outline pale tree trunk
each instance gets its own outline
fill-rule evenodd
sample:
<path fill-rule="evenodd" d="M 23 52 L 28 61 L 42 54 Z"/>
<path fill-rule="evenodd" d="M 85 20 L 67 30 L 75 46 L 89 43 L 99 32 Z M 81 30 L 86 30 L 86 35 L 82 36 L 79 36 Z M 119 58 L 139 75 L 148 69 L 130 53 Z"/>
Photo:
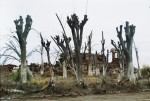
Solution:
<path fill-rule="evenodd" d="M 49 67 L 49 68 L 53 68 L 51 66 L 50 58 L 50 55 L 48 50 L 46 50 L 47 52 L 47 56 Z"/>
<path fill-rule="evenodd" d="M 73 59 L 71 59 L 71 63 L 72 67 L 71 70 L 72 68 L 77 78 L 77 76 L 75 66 L 74 61 L 73 63 Z"/>
<path fill-rule="evenodd" d="M 100 75 L 100 66 L 97 59 L 97 50 L 94 56 L 95 64 L 95 68 L 96 72 L 95 73 L 96 76 Z"/>
<path fill-rule="evenodd" d="M 82 66 L 81 62 L 82 60 L 81 59 L 80 52 L 78 53 L 77 51 L 76 55 L 77 53 L 77 66 L 76 64 L 77 68 L 76 66 L 76 72 L 77 80 L 78 82 L 82 81 Z"/>
<path fill-rule="evenodd" d="M 108 62 L 106 60 L 106 64 L 103 65 L 103 76 L 106 77 L 108 65 Z"/>
<path fill-rule="evenodd" d="M 20 71 L 21 69 L 20 76 L 21 74 L 20 82 L 23 83 L 27 83 L 28 79 L 27 81 L 27 73 L 29 77 L 30 75 L 31 79 L 33 77 L 32 73 L 27 65 L 26 54 L 26 47 L 25 42 L 21 44 L 21 64 Z M 23 42 L 23 41 L 22 40 L 22 42 Z"/>
<path fill-rule="evenodd" d="M 122 75 L 124 76 L 124 68 L 123 64 L 120 62 L 119 61 L 120 69 L 122 69 L 123 71 Z"/>
<path fill-rule="evenodd" d="M 93 76 L 93 73 L 91 64 L 89 64 L 88 69 L 88 76 Z"/>
<path fill-rule="evenodd" d="M 106 77 L 107 67 L 106 69 L 104 63 L 103 65 L 103 76 Z"/>
<path fill-rule="evenodd" d="M 63 72 L 63 78 L 67 78 L 67 72 L 66 61 L 64 61 L 62 62 Z"/>
<path fill-rule="evenodd" d="M 97 66 L 96 71 L 96 76 L 99 76 L 100 74 L 100 70 Z"/>
<path fill-rule="evenodd" d="M 139 63 L 139 59 L 138 50 L 135 44 L 135 43 L 134 41 L 134 46 L 136 54 L 136 56 L 138 67 L 138 78 L 142 78 L 140 67 Z"/>
<path fill-rule="evenodd" d="M 105 56 L 105 48 L 104 50 L 105 41 L 103 33 L 103 30 L 102 33 L 102 41 L 101 39 L 102 49 L 101 50 L 103 62 L 102 67 L 103 65 L 103 76 L 106 77 L 107 70 L 108 64 L 109 50 L 107 50 L 107 56 Z"/>
<path fill-rule="evenodd" d="M 126 57 L 127 61 L 127 67 L 128 65 L 127 72 L 127 76 L 130 80 L 131 81 L 135 81 L 136 79 L 134 73 L 134 69 L 132 57 L 132 51 L 133 37 L 134 33 L 133 30 L 135 30 L 131 27 L 134 25 L 130 26 L 129 27 L 129 22 L 126 22 L 125 31 L 126 35 L 127 49 L 128 53 Z"/>
<path fill-rule="evenodd" d="M 142 78 L 142 75 L 141 75 L 141 69 L 140 68 L 139 62 L 138 62 L 138 76 L 139 78 Z M 138 61 L 138 60 L 137 60 Z"/>
<path fill-rule="evenodd" d="M 123 81 L 124 81 L 124 71 L 121 69 L 120 68 L 119 74 L 117 78 L 117 82 L 119 83 Z"/>
<path fill-rule="evenodd" d="M 40 74 L 43 75 L 44 73 L 44 67 L 43 54 L 43 46 L 41 46 L 41 65 Z"/>
<path fill-rule="evenodd" d="M 133 62 L 131 60 L 128 65 L 129 65 L 130 68 L 128 70 L 128 77 L 130 80 L 131 81 L 135 81 L 136 78 L 135 77 L 134 71 Z"/>
<path fill-rule="evenodd" d="M 20 68 L 21 72 L 21 77 L 20 80 L 21 78 L 20 82 L 23 83 L 27 83 L 27 67 L 26 62 L 22 63 L 21 64 L 21 70 Z"/>
<path fill-rule="evenodd" d="M 20 45 L 21 49 L 21 83 L 27 83 L 27 69 L 26 56 L 26 49 L 25 40 L 24 42 L 22 38 L 22 44 Z"/>
<path fill-rule="evenodd" d="M 91 44 L 92 34 L 92 30 L 91 33 L 88 37 L 88 41 L 87 46 L 88 46 L 89 56 L 88 69 L 88 74 L 89 76 L 93 76 L 93 74 L 91 62 Z"/>

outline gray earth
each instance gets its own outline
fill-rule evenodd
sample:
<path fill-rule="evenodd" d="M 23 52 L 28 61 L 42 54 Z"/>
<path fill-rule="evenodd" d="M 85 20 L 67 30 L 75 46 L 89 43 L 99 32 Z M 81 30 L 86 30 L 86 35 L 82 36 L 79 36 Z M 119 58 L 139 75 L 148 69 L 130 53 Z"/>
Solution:
<path fill-rule="evenodd" d="M 10 101 L 150 101 L 150 92 L 141 92 L 139 93 L 126 93 L 112 94 L 96 95 L 79 96 L 77 97 L 51 97 L 49 96 L 44 98 L 32 97 L 30 95 L 30 98 L 22 99 L 24 98 L 20 99 L 11 99 Z M 1 100 L 4 101 L 8 101 L 10 100 Z"/>

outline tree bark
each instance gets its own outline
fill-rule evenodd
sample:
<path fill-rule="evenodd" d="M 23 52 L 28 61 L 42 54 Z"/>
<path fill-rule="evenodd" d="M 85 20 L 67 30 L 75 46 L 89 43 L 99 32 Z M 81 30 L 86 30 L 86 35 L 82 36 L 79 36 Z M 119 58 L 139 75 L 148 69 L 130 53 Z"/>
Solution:
<path fill-rule="evenodd" d="M 40 72 L 42 76 L 44 73 L 44 67 L 43 54 L 43 46 L 41 46 L 41 67 Z"/>
<path fill-rule="evenodd" d="M 89 56 L 88 69 L 88 74 L 89 76 L 93 76 L 93 74 L 91 62 L 91 44 L 92 34 L 92 30 L 91 33 L 88 37 L 88 42 L 87 47 L 88 45 Z"/>
<path fill-rule="evenodd" d="M 63 61 L 62 65 L 63 67 L 63 78 L 67 78 L 67 72 L 66 61 Z"/>
<path fill-rule="evenodd" d="M 136 56 L 138 67 L 138 78 L 142 78 L 140 67 L 139 63 L 139 59 L 138 50 L 135 44 L 135 43 L 134 41 L 134 46 L 136 54 Z"/>

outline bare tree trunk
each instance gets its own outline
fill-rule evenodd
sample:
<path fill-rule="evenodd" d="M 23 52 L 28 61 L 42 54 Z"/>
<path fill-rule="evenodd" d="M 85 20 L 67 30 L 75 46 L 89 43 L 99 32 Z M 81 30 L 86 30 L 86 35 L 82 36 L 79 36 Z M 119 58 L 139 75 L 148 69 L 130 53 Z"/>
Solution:
<path fill-rule="evenodd" d="M 100 70 L 97 66 L 96 69 L 96 76 L 100 75 Z"/>
<path fill-rule="evenodd" d="M 21 50 L 21 83 L 27 83 L 27 70 L 26 67 L 27 69 L 26 56 L 26 46 L 24 41 L 23 40 L 21 46 L 20 44 Z"/>
<path fill-rule="evenodd" d="M 93 73 L 91 64 L 89 64 L 88 67 L 88 76 L 93 76 Z"/>
<path fill-rule="evenodd" d="M 44 73 L 44 67 L 43 54 L 43 46 L 41 46 L 41 69 L 40 72 L 42 76 Z"/>
<path fill-rule="evenodd" d="M 103 76 L 106 77 L 107 70 L 108 66 L 108 62 L 109 54 L 109 50 L 107 50 L 107 57 L 105 57 L 105 61 L 103 67 Z"/>
<path fill-rule="evenodd" d="M 94 56 L 95 64 L 94 64 L 96 72 L 95 74 L 96 76 L 100 75 L 100 67 L 97 57 L 98 55 L 96 50 L 96 52 Z"/>
<path fill-rule="evenodd" d="M 125 30 L 126 36 L 127 48 L 128 52 L 127 56 L 128 55 L 126 59 L 127 59 L 128 72 L 127 70 L 128 74 L 127 72 L 127 76 L 132 82 L 132 80 L 135 81 L 134 69 L 132 57 L 132 50 L 133 38 L 134 34 L 135 26 L 131 25 L 133 26 L 129 26 L 129 22 L 126 22 Z"/>
<path fill-rule="evenodd" d="M 64 61 L 62 62 L 63 70 L 63 78 L 67 78 L 67 72 L 66 61 Z"/>
<path fill-rule="evenodd" d="M 88 69 L 88 74 L 89 76 L 93 76 L 93 74 L 91 62 L 91 44 L 92 34 L 92 30 L 91 33 L 88 37 L 88 42 L 87 47 L 88 45 L 89 56 Z"/>
<path fill-rule="evenodd" d="M 82 67 L 81 62 L 82 60 L 81 59 L 80 52 L 75 53 L 77 54 L 77 58 L 76 56 L 77 60 L 77 64 L 76 67 L 77 65 L 76 70 L 76 72 L 77 76 L 76 74 L 77 78 L 77 81 L 80 81 L 78 82 L 82 81 Z"/>
<path fill-rule="evenodd" d="M 20 71 L 21 75 L 21 77 L 20 80 L 21 78 L 20 82 L 23 83 L 27 83 L 27 67 L 26 62 L 22 63 L 21 64 L 21 73 Z"/>
<path fill-rule="evenodd" d="M 102 33 L 102 41 L 101 39 L 102 48 L 101 52 L 102 54 L 102 58 L 104 62 L 102 65 L 103 67 L 103 76 L 106 77 L 106 75 L 108 64 L 109 50 L 107 50 L 107 56 L 105 56 L 105 48 L 104 50 L 105 40 L 103 34 L 103 30 Z"/>
<path fill-rule="evenodd" d="M 136 53 L 136 57 L 138 66 L 138 78 L 142 78 L 140 67 L 139 63 L 139 59 L 138 50 L 135 44 L 135 41 L 134 44 L 134 48 Z"/>
<path fill-rule="evenodd" d="M 103 76 L 106 77 L 106 76 L 107 68 L 106 70 L 104 63 L 103 66 Z"/>

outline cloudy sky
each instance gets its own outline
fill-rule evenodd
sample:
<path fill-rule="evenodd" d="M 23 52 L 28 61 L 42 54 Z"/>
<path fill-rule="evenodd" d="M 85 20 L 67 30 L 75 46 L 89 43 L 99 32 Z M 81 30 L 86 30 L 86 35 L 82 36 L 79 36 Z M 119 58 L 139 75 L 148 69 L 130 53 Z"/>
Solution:
<path fill-rule="evenodd" d="M 150 43 L 149 39 L 150 29 L 150 0 L 0 0 L 0 13 L 1 11 L 0 20 L 0 48 L 2 48 L 8 40 L 11 40 L 9 36 L 11 31 L 15 31 L 15 27 L 14 20 L 19 18 L 20 14 L 24 19 L 28 14 L 32 16 L 33 22 L 32 28 L 36 29 L 39 32 L 41 32 L 44 38 L 52 41 L 49 35 L 53 36 L 58 35 L 62 35 L 62 30 L 60 25 L 55 14 L 58 14 L 62 21 L 68 36 L 71 36 L 71 32 L 66 22 L 66 18 L 75 12 L 79 16 L 79 20 L 82 20 L 85 14 L 87 14 L 89 19 L 87 23 L 84 28 L 83 43 L 87 40 L 87 36 L 93 31 L 93 37 L 92 42 L 93 48 L 93 52 L 97 51 L 100 52 L 101 48 L 101 42 L 100 44 L 101 37 L 101 33 L 103 30 L 106 41 L 105 49 L 109 49 L 113 47 L 110 42 L 111 39 L 118 41 L 116 30 L 116 27 L 122 25 L 124 26 L 126 21 L 128 21 L 132 24 L 136 26 L 136 32 L 134 38 L 134 40 L 139 51 L 140 65 L 146 64 L 150 65 Z M 36 31 L 31 30 L 28 37 L 27 51 L 29 51 L 33 48 L 40 44 L 40 38 Z M 40 57 L 37 55 L 35 55 L 29 58 L 29 62 L 40 62 Z M 56 47 L 54 42 L 52 42 L 51 47 L 52 53 Z M 136 65 L 136 59 L 134 53 L 134 65 Z M 54 61 L 55 57 L 50 60 Z"/>

